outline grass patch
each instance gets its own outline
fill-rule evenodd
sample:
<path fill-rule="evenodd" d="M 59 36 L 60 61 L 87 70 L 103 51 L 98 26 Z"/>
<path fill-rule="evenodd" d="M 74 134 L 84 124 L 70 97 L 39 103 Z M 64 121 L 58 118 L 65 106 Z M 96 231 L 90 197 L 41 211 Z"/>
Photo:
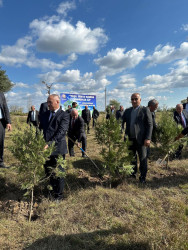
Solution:
<path fill-rule="evenodd" d="M 29 223 L 26 217 L 28 201 L 23 196 L 17 177 L 17 173 L 14 167 L 17 163 L 8 150 L 7 146 L 11 143 L 11 133 L 6 132 L 5 163 L 11 166 L 9 169 L 0 169 L 0 249 L 68 249 L 72 250 L 93 249 L 139 249 L 188 249 L 188 206 L 188 163 L 184 149 L 184 156 L 182 160 L 170 162 L 168 169 L 156 165 L 155 153 L 154 149 L 152 152 L 147 179 L 147 185 L 144 186 L 139 184 L 138 180 L 126 178 L 115 188 L 109 189 L 107 184 L 108 178 L 100 179 L 95 169 L 89 159 L 82 159 L 80 150 L 75 148 L 76 157 L 74 159 L 67 156 L 68 168 L 65 190 L 65 199 L 60 203 L 55 203 L 47 199 L 44 194 L 45 185 L 38 187 L 35 204 L 36 219 Z M 94 140 L 94 130 L 91 128 L 91 133 L 88 137 L 88 146 L 87 153 L 95 162 L 100 169 L 102 162 L 99 147 Z M 27 119 L 20 117 L 22 124 Z M 13 117 L 13 128 L 17 118 Z"/>

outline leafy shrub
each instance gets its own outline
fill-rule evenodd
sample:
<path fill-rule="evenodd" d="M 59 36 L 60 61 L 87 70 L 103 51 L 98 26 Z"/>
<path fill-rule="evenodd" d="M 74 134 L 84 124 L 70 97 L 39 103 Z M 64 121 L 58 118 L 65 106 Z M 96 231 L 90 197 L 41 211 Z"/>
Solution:
<path fill-rule="evenodd" d="M 120 178 L 125 175 L 129 175 L 133 172 L 132 167 L 133 167 L 130 163 L 132 159 L 132 156 L 128 148 L 130 143 L 128 140 L 124 143 L 121 132 L 120 124 L 113 115 L 112 117 L 111 115 L 110 119 L 105 120 L 104 118 L 102 122 L 96 124 L 95 135 L 96 140 L 98 144 L 102 146 L 101 150 L 101 154 L 103 158 L 104 162 L 104 173 L 108 172 L 107 173 L 111 176 L 111 180 L 115 178 Z"/>

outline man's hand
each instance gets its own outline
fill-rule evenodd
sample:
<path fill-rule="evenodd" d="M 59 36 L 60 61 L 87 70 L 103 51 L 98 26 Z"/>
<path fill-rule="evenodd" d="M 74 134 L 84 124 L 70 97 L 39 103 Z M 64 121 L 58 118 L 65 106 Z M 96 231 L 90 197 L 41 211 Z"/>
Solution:
<path fill-rule="evenodd" d="M 80 149 L 81 146 L 81 143 L 78 142 L 77 145 Z"/>
<path fill-rule="evenodd" d="M 149 147 L 150 145 L 150 140 L 147 140 L 147 138 L 144 142 L 144 146 Z"/>
<path fill-rule="evenodd" d="M 12 128 L 11 124 L 7 124 L 6 129 L 7 127 L 7 129 L 9 132 Z"/>
<path fill-rule="evenodd" d="M 49 146 L 47 145 L 49 144 L 45 145 L 44 149 L 46 150 Z"/>

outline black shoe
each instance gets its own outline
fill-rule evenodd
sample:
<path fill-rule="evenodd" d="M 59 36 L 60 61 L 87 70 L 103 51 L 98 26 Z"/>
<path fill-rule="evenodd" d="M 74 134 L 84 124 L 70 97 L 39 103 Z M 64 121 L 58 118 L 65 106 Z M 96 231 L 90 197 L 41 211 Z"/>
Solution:
<path fill-rule="evenodd" d="M 10 168 L 8 167 L 3 163 L 1 163 L 0 166 L 0 168 Z"/>
<path fill-rule="evenodd" d="M 73 154 L 71 154 L 70 157 L 75 157 L 75 155 Z"/>
<path fill-rule="evenodd" d="M 55 194 L 54 199 L 54 201 L 58 203 L 62 201 L 64 198 L 62 193 L 60 194 Z"/>
<path fill-rule="evenodd" d="M 145 184 L 146 182 L 145 177 L 140 176 L 139 179 L 140 183 Z"/>

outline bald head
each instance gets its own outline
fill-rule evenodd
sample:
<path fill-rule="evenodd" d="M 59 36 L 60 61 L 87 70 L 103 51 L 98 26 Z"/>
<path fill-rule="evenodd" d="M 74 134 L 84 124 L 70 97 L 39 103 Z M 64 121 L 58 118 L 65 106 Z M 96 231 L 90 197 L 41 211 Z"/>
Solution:
<path fill-rule="evenodd" d="M 47 102 L 49 109 L 49 110 L 54 111 L 58 109 L 60 105 L 60 99 L 58 95 L 56 94 L 52 94 L 51 96 L 50 94 L 47 100 Z"/>
<path fill-rule="evenodd" d="M 182 114 L 181 113 L 183 109 L 183 105 L 181 104 L 177 104 L 176 106 L 176 110 L 178 114 Z"/>
<path fill-rule="evenodd" d="M 71 112 L 71 116 L 73 120 L 77 119 L 78 117 L 78 110 L 74 108 L 73 108 Z"/>

